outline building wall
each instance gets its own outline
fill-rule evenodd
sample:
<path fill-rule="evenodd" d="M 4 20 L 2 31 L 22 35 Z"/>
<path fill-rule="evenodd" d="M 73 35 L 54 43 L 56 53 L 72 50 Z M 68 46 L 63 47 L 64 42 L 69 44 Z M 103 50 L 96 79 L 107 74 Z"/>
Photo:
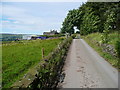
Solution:
<path fill-rule="evenodd" d="M 56 32 L 57 34 L 57 29 L 56 31 L 55 30 L 48 32 L 44 32 L 43 35 L 55 35 Z"/>
<path fill-rule="evenodd" d="M 31 36 L 25 35 L 24 35 L 22 39 L 25 40 L 30 40 L 31 38 Z"/>

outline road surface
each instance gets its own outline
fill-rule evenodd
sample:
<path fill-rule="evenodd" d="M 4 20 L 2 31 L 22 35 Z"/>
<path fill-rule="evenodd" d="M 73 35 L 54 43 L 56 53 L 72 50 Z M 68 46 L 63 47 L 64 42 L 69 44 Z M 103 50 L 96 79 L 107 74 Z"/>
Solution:
<path fill-rule="evenodd" d="M 66 60 L 65 63 L 63 70 L 64 74 L 65 72 L 65 77 L 63 83 L 61 85 L 62 88 L 118 88 L 118 71 L 114 68 L 106 61 L 100 56 L 99 56 L 97 52 L 96 52 L 82 39 L 74 39 L 72 43 Z"/>

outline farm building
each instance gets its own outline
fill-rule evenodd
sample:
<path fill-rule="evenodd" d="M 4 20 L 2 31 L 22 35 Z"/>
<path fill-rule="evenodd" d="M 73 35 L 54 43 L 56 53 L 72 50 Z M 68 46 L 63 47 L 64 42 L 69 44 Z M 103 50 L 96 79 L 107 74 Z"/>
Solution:
<path fill-rule="evenodd" d="M 38 36 L 36 35 L 24 35 L 23 38 L 23 40 L 31 40 L 42 39 L 42 40 L 47 38 L 45 37 Z"/>
<path fill-rule="evenodd" d="M 33 37 L 36 37 L 36 35 L 23 35 L 23 38 L 21 39 L 25 40 L 29 40 Z"/>
<path fill-rule="evenodd" d="M 49 32 L 44 32 L 43 35 L 54 35 L 58 34 L 57 30 L 52 30 Z"/>

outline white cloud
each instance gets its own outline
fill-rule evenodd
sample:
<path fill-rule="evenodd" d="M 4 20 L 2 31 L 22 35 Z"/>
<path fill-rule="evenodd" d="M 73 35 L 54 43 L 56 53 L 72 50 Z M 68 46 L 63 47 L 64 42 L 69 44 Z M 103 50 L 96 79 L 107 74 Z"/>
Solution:
<path fill-rule="evenodd" d="M 12 23 L 18 24 L 19 22 L 20 21 L 15 21 Z"/>
<path fill-rule="evenodd" d="M 57 26 L 61 24 L 62 23 L 58 20 L 56 20 L 58 19 L 54 17 L 50 18 L 52 17 L 41 18 L 43 17 L 38 17 L 30 15 L 26 9 L 19 8 L 14 6 L 6 5 L 4 6 L 3 7 L 3 16 L 7 16 L 8 17 L 7 19 L 9 20 L 5 21 L 2 22 L 4 22 L 3 24 L 3 28 L 18 29 L 18 28 L 22 30 L 22 29 L 25 30 L 44 30 L 44 27 L 50 27 L 54 26 L 54 28 L 57 24 Z M 12 22 L 10 23 L 7 22 Z M 60 23 L 58 23 L 59 21 Z"/>
<path fill-rule="evenodd" d="M 40 19 L 42 18 L 32 16 L 28 14 L 26 9 L 24 9 L 20 8 L 7 5 L 3 6 L 3 13 L 2 11 L 3 16 L 11 17 L 7 19 L 14 20 L 17 22 L 21 22 L 23 24 L 34 24 L 39 22 L 39 23 L 43 21 L 43 20 Z"/>
<path fill-rule="evenodd" d="M 2 0 L 2 2 L 88 2 L 86 1 L 93 2 L 119 2 L 120 0 Z"/>
<path fill-rule="evenodd" d="M 26 9 L 24 9 L 8 5 L 4 5 L 6 6 L 3 6 L 3 10 L 2 14 L 3 16 L 7 16 L 8 17 L 7 20 L 3 20 L 2 23 L 3 21 L 2 25 L 4 29 L 5 28 L 16 30 L 26 30 L 33 31 L 33 30 L 35 31 L 43 29 L 45 26 L 46 24 L 46 26 L 50 23 L 46 23 L 46 20 L 44 20 L 40 17 L 33 16 L 28 13 Z"/>
<path fill-rule="evenodd" d="M 71 2 L 70 5 L 65 3 L 66 4 L 62 7 L 61 8 L 62 4 L 63 3 L 58 4 L 60 3 L 43 3 L 45 4 L 43 6 L 42 3 L 11 3 L 4 3 L 2 7 L 2 9 L 3 11 L 1 12 L 3 16 L 4 19 L 3 20 L 4 24 L 3 22 L 3 32 L 8 32 L 6 31 L 11 32 L 16 31 L 22 33 L 29 33 L 27 32 L 34 33 L 39 33 L 40 31 L 41 35 L 44 31 L 49 31 L 51 29 L 58 29 L 56 30 L 60 29 L 62 22 L 67 14 L 68 10 L 75 7 L 79 6 L 79 4 L 78 3 L 73 5 Z M 59 6 L 57 8 L 56 5 L 56 4 Z M 56 8 L 54 8 L 55 6 Z"/>
<path fill-rule="evenodd" d="M 9 5 L 2 5 L 2 14 L 5 15 L 11 16 L 15 17 L 13 16 L 17 17 L 16 16 L 21 14 L 25 12 L 26 12 L 26 10 L 21 8 L 19 8 Z"/>
<path fill-rule="evenodd" d="M 3 23 L 9 23 L 11 21 L 5 21 L 7 20 L 3 21 L 1 22 Z"/>
<path fill-rule="evenodd" d="M 2 0 L 2 2 L 87 2 L 87 0 Z"/>

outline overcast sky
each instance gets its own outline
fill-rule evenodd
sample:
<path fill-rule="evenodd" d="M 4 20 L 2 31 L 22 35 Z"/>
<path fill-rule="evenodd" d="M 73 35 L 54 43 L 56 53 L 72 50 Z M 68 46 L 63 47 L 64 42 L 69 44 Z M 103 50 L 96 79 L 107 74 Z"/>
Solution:
<path fill-rule="evenodd" d="M 43 32 L 47 31 L 51 31 L 49 30 L 54 29 L 60 31 L 61 26 L 63 21 L 67 14 L 69 10 L 78 8 L 81 4 L 84 1 L 80 2 L 13 2 L 10 0 L 12 2 L 8 2 L 6 1 L 8 0 L 4 0 L 7 2 L 3 2 L 0 4 L 0 8 L 2 8 L 2 12 L 0 11 L 2 14 L 0 20 L 2 20 L 2 32 L 5 33 L 13 33 L 36 34 L 43 34 Z"/>

